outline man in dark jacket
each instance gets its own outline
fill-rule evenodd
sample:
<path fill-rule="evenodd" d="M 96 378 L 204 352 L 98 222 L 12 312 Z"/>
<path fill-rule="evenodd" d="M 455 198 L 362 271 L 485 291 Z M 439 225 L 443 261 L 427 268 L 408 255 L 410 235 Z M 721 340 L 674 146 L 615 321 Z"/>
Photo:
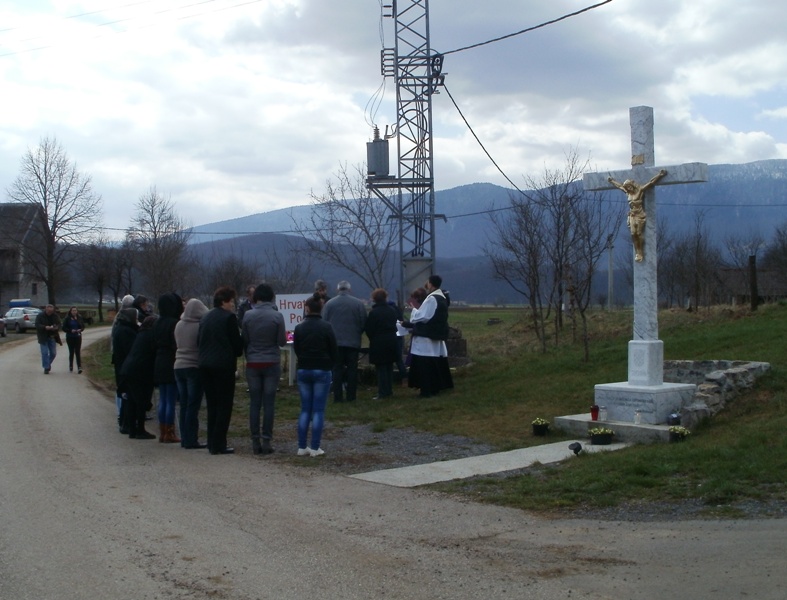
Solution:
<path fill-rule="evenodd" d="M 38 314 L 35 320 L 35 326 L 42 359 L 42 366 L 44 370 L 44 374 L 49 374 L 51 369 L 52 364 L 57 354 L 57 343 L 63 344 L 60 340 L 58 332 L 61 326 L 61 321 L 53 305 L 48 304 L 45 309 Z"/>
<path fill-rule="evenodd" d="M 369 339 L 369 362 L 376 367 L 378 394 L 373 399 L 383 399 L 393 395 L 393 366 L 397 359 L 397 352 L 401 361 L 401 354 L 398 350 L 397 337 L 397 325 L 398 315 L 396 309 L 388 303 L 386 290 L 377 287 L 372 293 L 371 298 L 374 303 L 366 321 L 365 332 Z"/>
<path fill-rule="evenodd" d="M 242 354 L 243 344 L 235 311 L 236 291 L 228 287 L 221 287 L 214 292 L 213 308 L 200 321 L 198 336 L 199 357 L 198 362 L 201 380 L 205 394 L 207 413 L 207 444 L 210 454 L 233 454 L 235 449 L 227 446 L 227 436 L 234 402 L 235 374 L 237 367 L 237 358 Z"/>

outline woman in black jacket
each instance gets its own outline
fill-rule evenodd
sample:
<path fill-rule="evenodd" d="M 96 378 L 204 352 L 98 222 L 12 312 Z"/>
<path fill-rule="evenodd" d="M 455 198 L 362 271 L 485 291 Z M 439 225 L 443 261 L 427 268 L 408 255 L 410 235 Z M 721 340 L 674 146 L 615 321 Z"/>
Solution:
<path fill-rule="evenodd" d="M 229 287 L 221 287 L 215 291 L 213 301 L 214 308 L 204 315 L 200 321 L 198 332 L 198 365 L 200 378 L 205 394 L 207 413 L 207 444 L 210 455 L 233 454 L 235 449 L 227 446 L 227 435 L 233 410 L 237 361 L 243 350 L 243 343 L 235 310 L 236 291 Z"/>
<path fill-rule="evenodd" d="M 178 400 L 178 390 L 174 372 L 174 366 L 176 351 L 176 344 L 174 334 L 175 327 L 183 311 L 183 301 L 175 292 L 161 295 L 158 301 L 158 309 L 159 315 L 154 325 L 154 335 L 156 350 L 156 355 L 154 367 L 154 382 L 159 390 L 159 398 L 157 414 L 160 428 L 159 442 L 172 443 L 181 443 L 175 432 L 176 405 Z"/>
<path fill-rule="evenodd" d="M 293 348 L 297 357 L 297 382 L 300 394 L 301 408 L 298 424 L 298 456 L 322 457 L 325 453 L 320 447 L 321 437 L 324 424 L 324 414 L 332 379 L 332 372 L 338 356 L 336 338 L 332 326 L 321 318 L 323 300 L 316 294 L 305 301 L 305 318 L 294 329 Z M 311 446 L 307 446 L 307 437 L 310 423 L 311 425 Z"/>
<path fill-rule="evenodd" d="M 121 434 L 128 434 L 128 420 L 126 416 L 130 409 L 130 403 L 124 381 L 121 375 L 121 370 L 135 340 L 139 326 L 137 308 L 122 308 L 115 319 L 111 332 L 111 345 L 112 349 L 111 360 L 114 369 L 116 384 L 116 397 L 121 399 L 118 405 L 118 424 Z"/>
<path fill-rule="evenodd" d="M 76 358 L 78 373 L 82 374 L 81 355 L 82 332 L 85 328 L 84 322 L 76 307 L 72 306 L 69 310 L 68 314 L 63 321 L 62 328 L 66 335 L 66 341 L 69 352 L 69 371 L 73 372 L 74 360 Z"/>
<path fill-rule="evenodd" d="M 387 303 L 388 294 L 384 289 L 378 288 L 373 291 L 371 295 L 373 306 L 368 316 L 364 330 L 370 341 L 369 352 L 369 362 L 376 366 L 378 386 L 378 395 L 373 399 L 383 399 L 393 395 L 393 366 L 396 361 L 398 348 L 396 323 L 399 318 L 396 309 Z"/>

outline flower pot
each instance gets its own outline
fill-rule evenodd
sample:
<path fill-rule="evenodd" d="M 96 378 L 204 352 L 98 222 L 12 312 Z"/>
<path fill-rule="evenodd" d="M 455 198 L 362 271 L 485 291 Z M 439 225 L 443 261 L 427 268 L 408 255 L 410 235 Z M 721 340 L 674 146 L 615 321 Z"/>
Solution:
<path fill-rule="evenodd" d="M 610 445 L 612 441 L 613 434 L 609 434 L 605 433 L 606 434 L 594 434 L 590 436 L 591 445 Z"/>
<path fill-rule="evenodd" d="M 680 433 L 670 432 L 669 433 L 669 441 L 672 443 L 681 442 L 685 440 L 686 436 Z"/>
<path fill-rule="evenodd" d="M 679 414 L 674 413 L 670 415 L 669 414 L 667 421 L 667 425 L 672 426 L 677 426 L 681 425 L 681 418 Z"/>
<path fill-rule="evenodd" d="M 549 424 L 533 424 L 532 426 L 533 436 L 546 436 L 549 432 Z"/>

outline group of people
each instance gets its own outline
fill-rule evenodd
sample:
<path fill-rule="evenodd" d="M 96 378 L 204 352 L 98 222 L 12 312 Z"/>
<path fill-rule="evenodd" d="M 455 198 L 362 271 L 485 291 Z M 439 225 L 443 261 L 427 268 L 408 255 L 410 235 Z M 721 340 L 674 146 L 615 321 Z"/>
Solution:
<path fill-rule="evenodd" d="M 39 312 L 35 321 L 35 327 L 41 355 L 42 365 L 45 374 L 49 374 L 57 354 L 57 346 L 62 345 L 61 330 L 65 333 L 66 341 L 69 352 L 69 371 L 73 373 L 75 360 L 78 374 L 83 373 L 81 354 L 82 333 L 86 327 L 84 321 L 76 306 L 71 307 L 62 322 L 53 304 L 48 304 L 43 311 Z"/>
<path fill-rule="evenodd" d="M 393 396 L 394 366 L 397 366 L 400 379 L 407 378 L 409 387 L 419 389 L 421 397 L 431 397 L 446 389 L 453 388 L 453 383 L 447 358 L 448 320 L 449 299 L 441 289 L 442 281 L 440 275 L 431 275 L 422 288 L 415 290 L 407 303 L 413 308 L 410 318 L 406 320 L 394 302 L 389 301 L 387 292 L 381 288 L 374 289 L 371 295 L 372 306 L 368 314 L 362 301 L 350 295 L 351 285 L 345 280 L 338 284 L 336 297 L 327 299 L 324 293 L 315 290 L 315 296 L 321 296 L 325 303 L 322 317 L 332 326 L 337 339 L 338 357 L 332 370 L 334 402 L 352 402 L 357 398 L 358 362 L 364 332 L 369 340 L 368 355 L 370 364 L 376 367 L 378 390 L 375 400 Z M 411 343 L 408 358 L 410 364 L 409 375 L 403 359 L 404 334 L 411 334 Z"/>
<path fill-rule="evenodd" d="M 298 423 L 298 456 L 320 456 L 325 453 L 320 446 L 326 404 L 332 388 L 334 402 L 351 402 L 357 399 L 358 365 L 364 333 L 369 339 L 368 355 L 370 364 L 375 364 L 378 388 L 376 400 L 393 396 L 393 367 L 398 364 L 400 377 L 407 377 L 409 388 L 419 388 L 419 397 L 428 398 L 454 386 L 447 357 L 449 299 L 441 289 L 442 279 L 437 275 L 431 275 L 423 287 L 415 291 L 409 302 L 413 312 L 406 322 L 396 304 L 389 301 L 387 292 L 379 287 L 371 293 L 372 308 L 367 312 L 365 303 L 351 295 L 351 284 L 347 281 L 338 282 L 336 297 L 329 298 L 325 281 L 317 280 L 314 293 L 305 303 L 304 318 L 294 329 L 294 351 L 297 358 L 297 381 L 301 402 L 301 411 Z M 410 371 L 408 376 L 403 359 L 403 336 L 411 333 Z M 243 320 L 243 327 L 251 313 L 247 312 Z M 311 440 L 307 438 L 311 426 Z"/>
<path fill-rule="evenodd" d="M 162 294 L 157 301 L 158 315 L 154 314 L 149 300 L 142 295 L 124 297 L 112 329 L 112 361 L 115 371 L 119 430 L 133 439 L 155 439 L 155 435 L 145 430 L 146 412 L 151 409 L 154 389 L 159 389 L 157 413 L 159 424 L 159 443 L 178 443 L 185 449 L 208 449 L 211 454 L 231 454 L 235 450 L 227 445 L 227 437 L 233 405 L 237 359 L 242 353 L 243 345 L 235 309 L 236 292 L 227 286 L 214 291 L 212 311 L 196 297 L 185 302 L 177 293 Z M 199 414 L 204 394 L 207 410 L 207 444 L 198 442 Z M 179 419 L 180 438 L 175 427 L 176 405 L 179 399 L 181 406 Z"/>
<path fill-rule="evenodd" d="M 283 315 L 276 309 L 274 289 L 265 283 L 247 289 L 247 299 L 236 308 L 236 291 L 228 286 L 216 289 L 211 310 L 198 297 L 185 301 L 175 292 L 159 296 L 155 313 L 149 299 L 142 295 L 124 297 L 111 330 L 111 356 L 115 374 L 118 428 L 132 439 L 156 439 L 163 443 L 178 443 L 185 449 L 206 449 L 213 455 L 232 454 L 235 450 L 226 443 L 233 409 L 238 359 L 245 354 L 245 373 L 250 397 L 249 424 L 253 454 L 272 454 L 276 395 L 281 375 L 281 349 L 289 342 Z M 321 444 L 326 404 L 332 389 L 334 402 L 352 402 L 357 398 L 358 364 L 364 333 L 369 339 L 369 360 L 376 368 L 378 383 L 377 400 L 393 395 L 393 367 L 399 364 L 400 376 L 408 378 L 409 387 L 420 389 L 420 397 L 429 397 L 453 386 L 445 343 L 448 333 L 448 299 L 441 289 L 441 278 L 434 274 L 409 300 L 413 312 L 407 321 L 382 288 L 372 291 L 370 312 L 361 300 L 352 296 L 350 282 L 340 281 L 335 298 L 328 297 L 326 284 L 318 279 L 314 294 L 305 301 L 304 316 L 292 334 L 301 407 L 298 423 L 298 456 L 324 456 Z M 61 328 L 69 343 L 71 369 L 75 359 L 79 374 L 82 370 L 80 347 L 84 322 L 74 306 L 62 323 L 51 305 L 36 320 L 45 374 L 50 372 Z M 158 436 L 145 430 L 145 422 L 157 387 Z M 207 443 L 199 442 L 199 414 L 204 396 L 207 410 Z M 403 336 L 410 332 L 409 376 L 403 361 Z"/>

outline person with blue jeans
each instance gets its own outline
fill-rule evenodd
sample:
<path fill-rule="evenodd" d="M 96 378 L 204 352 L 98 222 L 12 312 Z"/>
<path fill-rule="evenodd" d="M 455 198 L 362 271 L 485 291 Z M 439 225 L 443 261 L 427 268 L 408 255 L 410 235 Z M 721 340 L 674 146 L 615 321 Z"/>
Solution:
<path fill-rule="evenodd" d="M 61 343 L 58 332 L 61 326 L 61 321 L 55 310 L 53 305 L 49 304 L 37 316 L 35 322 L 37 337 L 40 348 L 43 369 L 45 374 L 49 374 L 51 370 L 52 364 L 57 354 L 57 344 Z"/>
<path fill-rule="evenodd" d="M 251 308 L 246 311 L 241 322 L 241 329 L 246 359 L 246 378 L 250 395 L 249 423 L 253 454 L 272 454 L 274 450 L 271 444 L 274 420 L 276 393 L 281 375 L 281 348 L 287 344 L 286 328 L 283 315 L 276 309 L 274 288 L 267 284 L 261 284 L 253 289 Z M 260 430 L 260 415 L 261 411 L 263 416 Z"/>
<path fill-rule="evenodd" d="M 332 326 L 321 318 L 323 300 L 316 294 L 305 301 L 305 318 L 295 327 L 293 344 L 297 360 L 297 380 L 301 401 L 301 411 L 298 422 L 298 456 L 306 456 L 317 457 L 325 454 L 320 445 L 324 422 L 324 414 L 331 385 L 333 368 L 336 363 L 338 353 L 336 339 Z M 307 444 L 308 432 L 311 424 L 311 445 Z"/>
<path fill-rule="evenodd" d="M 204 392 L 200 378 L 198 366 L 199 350 L 197 339 L 200 319 L 210 311 L 205 304 L 197 298 L 190 298 L 185 306 L 184 311 L 175 327 L 174 335 L 177 348 L 174 365 L 174 373 L 177 385 L 180 402 L 179 423 L 180 430 L 181 446 L 186 449 L 201 449 L 207 446 L 198 442 L 199 422 L 199 413 Z"/>

